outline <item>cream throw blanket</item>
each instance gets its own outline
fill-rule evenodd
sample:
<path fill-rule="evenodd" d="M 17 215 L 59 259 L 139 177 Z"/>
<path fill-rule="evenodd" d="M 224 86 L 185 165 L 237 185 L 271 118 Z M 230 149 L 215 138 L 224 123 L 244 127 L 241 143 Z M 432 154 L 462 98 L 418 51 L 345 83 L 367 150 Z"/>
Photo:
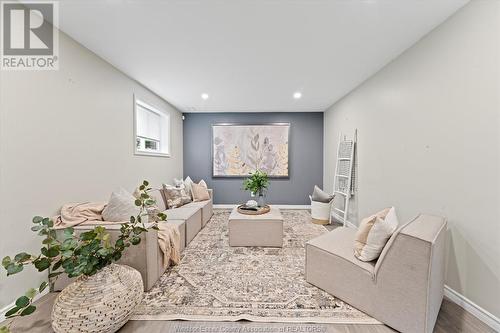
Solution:
<path fill-rule="evenodd" d="M 55 229 L 62 229 L 79 225 L 100 225 L 104 226 L 121 222 L 111 222 L 103 221 L 102 213 L 107 203 L 100 203 L 86 202 L 84 203 L 75 203 L 65 204 L 61 209 L 60 215 L 54 218 Z M 163 264 L 164 268 L 168 267 L 171 263 L 175 265 L 180 261 L 180 234 L 177 226 L 170 224 L 167 222 L 158 222 L 158 240 L 159 246 L 163 254 Z"/>
<path fill-rule="evenodd" d="M 158 222 L 158 241 L 160 249 L 163 253 L 163 265 L 165 269 L 169 266 L 170 262 L 174 265 L 178 264 L 180 260 L 180 233 L 177 226 L 166 222 Z"/>
<path fill-rule="evenodd" d="M 105 203 L 84 202 L 86 203 L 75 203 L 65 204 L 61 209 L 60 215 L 55 218 L 55 229 L 61 229 L 71 227 L 79 225 L 88 221 L 103 221 L 102 212 L 107 204 Z"/>

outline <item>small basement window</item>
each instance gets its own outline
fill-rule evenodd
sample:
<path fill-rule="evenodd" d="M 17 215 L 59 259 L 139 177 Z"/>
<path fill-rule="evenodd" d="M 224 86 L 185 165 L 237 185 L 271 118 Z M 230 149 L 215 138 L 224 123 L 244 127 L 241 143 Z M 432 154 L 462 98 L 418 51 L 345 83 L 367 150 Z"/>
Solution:
<path fill-rule="evenodd" d="M 140 155 L 163 156 L 170 156 L 170 116 L 165 112 L 163 112 L 135 98 L 135 114 L 134 118 L 135 126 L 135 154 Z"/>

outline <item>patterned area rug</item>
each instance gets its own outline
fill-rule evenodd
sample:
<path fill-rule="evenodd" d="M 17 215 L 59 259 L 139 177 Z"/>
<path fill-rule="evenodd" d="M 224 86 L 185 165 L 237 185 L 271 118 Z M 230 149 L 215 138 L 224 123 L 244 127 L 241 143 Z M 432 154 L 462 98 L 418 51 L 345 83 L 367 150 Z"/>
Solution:
<path fill-rule="evenodd" d="M 376 320 L 306 282 L 304 276 L 305 252 L 305 242 L 327 231 L 325 227 L 311 223 L 309 213 L 304 210 L 285 210 L 281 212 L 284 218 L 284 248 L 238 247 L 229 247 L 227 224 L 230 210 L 216 210 L 211 220 L 189 245 L 185 250 L 180 264 L 169 269 L 152 289 L 146 293 L 143 301 L 136 309 L 131 320 L 182 320 L 227 321 L 245 320 L 265 322 L 300 322 L 325 323 L 379 324 Z"/>

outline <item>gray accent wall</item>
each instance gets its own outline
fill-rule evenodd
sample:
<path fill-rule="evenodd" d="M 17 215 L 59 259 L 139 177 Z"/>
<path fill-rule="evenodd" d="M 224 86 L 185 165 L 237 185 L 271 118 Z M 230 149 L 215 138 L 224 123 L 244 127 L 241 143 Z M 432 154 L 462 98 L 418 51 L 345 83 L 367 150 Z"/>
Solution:
<path fill-rule="evenodd" d="M 250 198 L 249 193 L 242 190 L 242 178 L 212 178 L 211 137 L 212 125 L 220 123 L 257 124 L 284 122 L 290 123 L 289 151 L 289 179 L 271 179 L 271 183 L 266 200 L 270 203 L 300 205 L 309 204 L 309 196 L 315 185 L 321 186 L 323 182 L 323 112 L 318 112 L 278 112 L 274 113 L 193 113 L 185 114 L 185 119 L 183 123 L 184 146 L 184 177 L 189 176 L 195 181 L 204 179 L 210 187 L 214 189 L 214 204 L 234 204 L 244 202 Z"/>

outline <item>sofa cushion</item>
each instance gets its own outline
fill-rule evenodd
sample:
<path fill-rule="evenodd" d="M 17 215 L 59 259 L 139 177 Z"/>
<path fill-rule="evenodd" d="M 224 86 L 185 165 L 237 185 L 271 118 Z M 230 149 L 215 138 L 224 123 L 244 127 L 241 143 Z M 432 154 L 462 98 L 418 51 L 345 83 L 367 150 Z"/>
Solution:
<path fill-rule="evenodd" d="M 356 233 L 356 229 L 350 228 L 340 227 L 330 232 L 322 235 L 309 241 L 307 244 L 313 246 L 331 254 L 341 258 L 350 263 L 362 269 L 367 271 L 371 274 L 373 274 L 375 265 L 375 261 L 364 262 L 357 259 L 354 255 L 352 248 Z"/>
<path fill-rule="evenodd" d="M 182 207 L 183 208 L 202 208 L 209 204 L 212 201 L 208 200 L 204 200 L 206 201 L 194 201 L 187 204 Z"/>
<path fill-rule="evenodd" d="M 183 207 L 172 209 L 166 210 L 165 213 L 167 216 L 167 220 L 173 219 L 176 220 L 180 219 L 184 220 L 188 219 L 193 215 L 200 210 L 200 207 L 196 206 L 192 206 L 188 207 L 184 206 Z"/>

